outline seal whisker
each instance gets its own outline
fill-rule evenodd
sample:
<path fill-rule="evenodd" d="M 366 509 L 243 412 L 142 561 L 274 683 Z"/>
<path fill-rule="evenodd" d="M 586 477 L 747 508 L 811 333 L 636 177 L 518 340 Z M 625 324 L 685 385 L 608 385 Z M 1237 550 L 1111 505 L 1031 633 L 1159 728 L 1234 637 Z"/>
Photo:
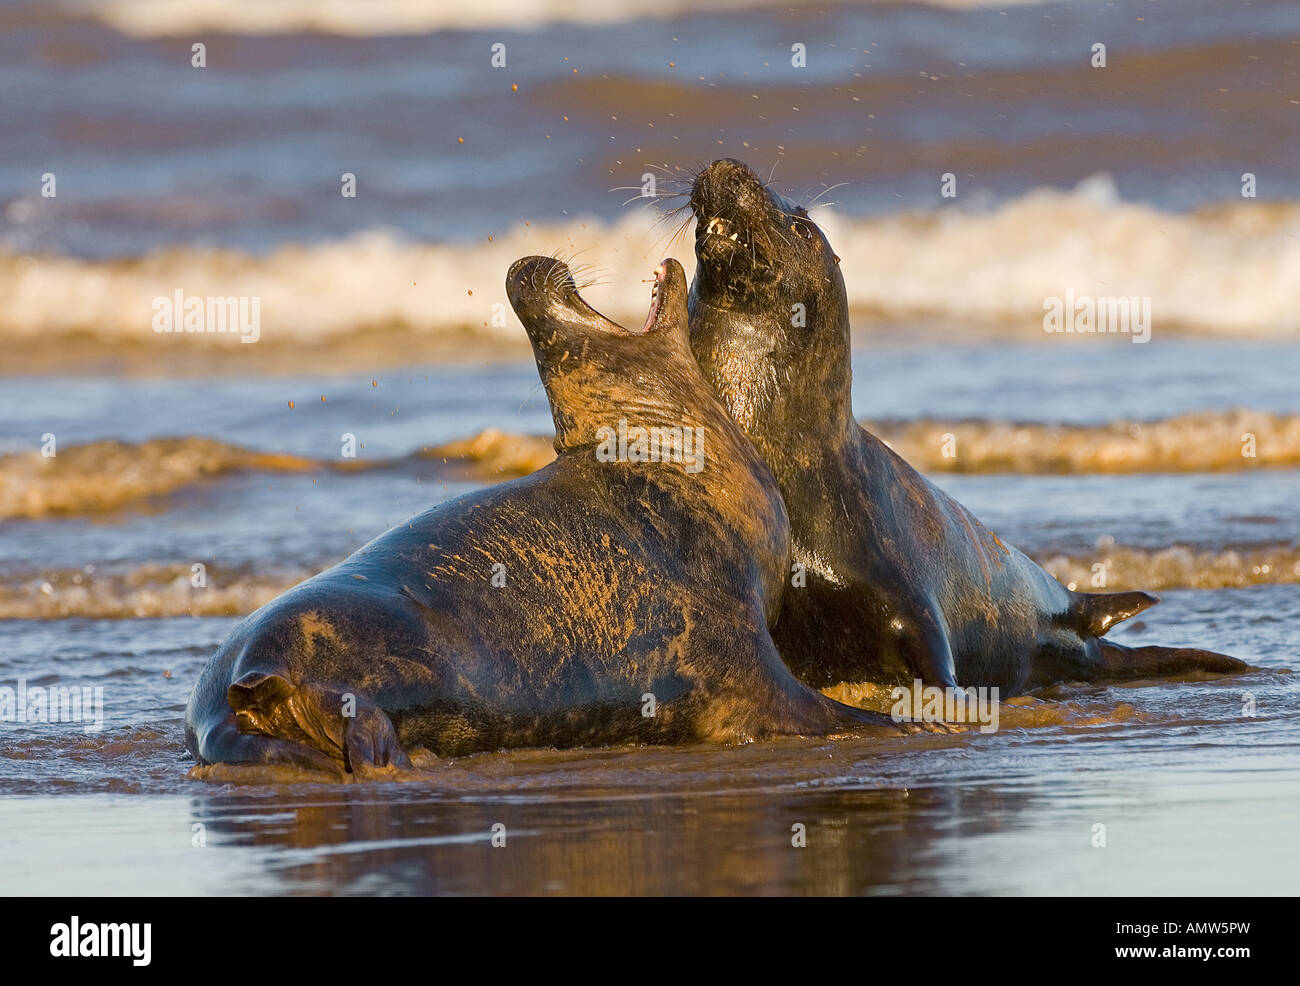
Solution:
<path fill-rule="evenodd" d="M 676 197 L 687 193 L 684 191 L 662 191 L 646 192 L 643 186 L 637 185 L 629 186 L 613 186 L 607 190 L 611 192 L 622 191 L 634 191 L 639 193 L 632 198 L 638 198 L 655 199 Z"/>
<path fill-rule="evenodd" d="M 517 413 L 521 413 L 526 405 L 534 398 L 538 391 L 544 391 L 544 386 L 540 381 L 531 388 L 526 396 L 520 403 L 516 410 Z"/>
<path fill-rule="evenodd" d="M 631 203 L 640 199 L 645 200 L 645 208 L 653 208 L 658 209 L 663 201 L 685 196 L 687 192 L 676 192 L 666 193 L 656 193 L 652 195 L 646 195 L 643 193 L 632 196 L 622 202 L 620 207 L 625 207 Z M 611 189 L 612 192 L 617 189 Z"/>
<path fill-rule="evenodd" d="M 660 210 L 659 216 L 652 225 L 652 229 L 660 224 L 672 221 L 684 211 L 689 209 L 689 202 L 670 209 Z M 688 215 L 688 220 L 693 217 Z"/>
<path fill-rule="evenodd" d="M 775 233 L 781 240 L 783 245 L 788 249 L 791 247 L 791 243 L 784 235 L 782 230 L 774 228 L 768 229 L 760 229 L 765 241 L 766 252 L 769 256 L 775 253 L 774 245 L 771 239 L 771 234 Z"/>
<path fill-rule="evenodd" d="M 643 166 L 663 172 L 659 180 L 679 190 L 668 193 L 654 193 L 657 198 L 660 194 L 673 195 L 688 195 L 693 186 L 697 172 L 693 172 L 690 168 L 677 168 L 676 174 L 664 166 L 649 164 Z M 641 188 L 644 186 L 629 186 L 629 188 Z"/>
<path fill-rule="evenodd" d="M 846 186 L 850 183 L 846 181 L 831 185 L 826 187 L 819 193 L 810 200 L 804 204 L 804 208 L 810 208 L 824 196 L 837 188 Z"/>
<path fill-rule="evenodd" d="M 660 210 L 660 218 L 657 222 L 674 219 L 684 211 L 689 209 L 689 203 L 684 203 L 670 209 Z"/>
<path fill-rule="evenodd" d="M 693 182 L 695 175 L 691 173 L 691 169 L 686 167 L 676 166 L 669 166 L 650 163 L 645 163 L 643 167 L 655 169 L 663 172 L 666 178 L 675 181 L 680 181 L 687 180 Z"/>
<path fill-rule="evenodd" d="M 656 242 L 655 253 L 665 252 L 670 253 L 672 252 L 677 239 L 685 230 L 695 218 L 693 215 L 688 214 L 678 226 L 668 239 L 668 246 L 666 252 L 658 245 L 663 241 L 664 237 L 660 237 Z M 664 220 L 672 218 L 670 214 L 663 217 Z"/>

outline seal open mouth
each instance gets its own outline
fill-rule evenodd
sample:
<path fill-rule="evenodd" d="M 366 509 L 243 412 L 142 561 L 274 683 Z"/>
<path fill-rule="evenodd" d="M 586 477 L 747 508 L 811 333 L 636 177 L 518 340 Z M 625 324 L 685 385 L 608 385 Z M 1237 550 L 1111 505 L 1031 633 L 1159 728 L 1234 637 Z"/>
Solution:
<path fill-rule="evenodd" d="M 653 330 L 657 323 L 660 314 L 662 290 L 667 272 L 667 261 L 663 260 L 653 272 L 653 280 L 650 306 L 644 323 L 640 331 L 644 334 Z"/>
<path fill-rule="evenodd" d="M 742 162 L 724 159 L 713 163 L 696 177 L 690 194 L 690 206 L 696 218 L 695 250 L 701 273 L 715 291 L 735 296 L 744 296 L 764 285 L 778 282 L 797 240 L 790 228 L 807 218 L 805 213 L 773 192 Z"/>
<path fill-rule="evenodd" d="M 723 238 L 735 244 L 740 248 L 747 248 L 748 244 L 741 240 L 740 230 L 733 231 L 730 223 L 725 219 L 715 216 L 703 225 L 703 237 L 718 237 Z M 701 238 L 697 229 L 697 240 Z"/>
<path fill-rule="evenodd" d="M 643 324 L 637 329 L 629 329 L 600 313 L 582 298 L 572 271 L 564 262 L 551 258 L 531 257 L 515 262 L 507 277 L 507 292 L 512 304 L 531 336 L 540 331 L 543 326 L 622 336 L 646 335 L 661 327 L 679 306 L 684 308 L 686 291 L 685 276 L 679 264 L 671 259 L 664 259 L 653 272 L 650 306 Z M 666 304 L 666 298 L 676 295 L 677 305 Z"/>

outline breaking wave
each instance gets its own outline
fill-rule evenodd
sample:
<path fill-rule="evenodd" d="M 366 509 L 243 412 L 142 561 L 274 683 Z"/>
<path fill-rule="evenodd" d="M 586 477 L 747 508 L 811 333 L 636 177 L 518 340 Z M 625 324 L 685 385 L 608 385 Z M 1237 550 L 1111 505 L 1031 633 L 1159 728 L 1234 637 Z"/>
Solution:
<path fill-rule="evenodd" d="M 313 468 L 311 460 L 289 455 L 253 452 L 203 437 L 159 438 L 137 444 L 114 441 L 104 441 L 57 450 L 57 455 L 46 457 L 34 450 L 0 456 L 0 518 L 35 518 L 106 511 L 152 496 L 165 494 L 205 479 L 239 470 L 296 471 Z"/>
<path fill-rule="evenodd" d="M 1300 583 L 1300 546 L 1293 545 L 1205 551 L 1189 546 L 1178 545 L 1156 550 L 1112 546 L 1093 554 L 1073 556 L 1059 555 L 1035 558 L 1057 580 L 1071 588 L 1086 591 L 1110 591 L 1140 589 L 1156 590 L 1182 588 L 1213 589 L 1242 587 L 1265 584 Z M 1093 578 L 1098 565 L 1104 566 L 1105 586 L 1094 585 Z"/>
<path fill-rule="evenodd" d="M 487 482 L 529 474 L 555 458 L 550 440 L 534 436 L 512 435 L 491 428 L 471 438 L 426 448 L 406 457 L 372 460 L 321 460 L 286 454 L 257 452 L 198 436 L 152 439 L 136 444 L 108 440 L 59 450 L 56 456 L 46 457 L 33 450 L 0 456 L 0 519 L 34 519 L 111 511 L 233 472 L 287 473 L 313 471 L 355 472 L 404 467 L 423 462 L 441 463 L 447 476 Z"/>
<path fill-rule="evenodd" d="M 601 3 L 578 4 L 570 0 L 483 0 L 470 4 L 432 3 L 427 0 L 276 0 L 188 0 L 184 4 L 168 0 L 100 0 L 92 5 L 80 4 L 80 8 L 125 34 L 138 37 L 166 36 L 202 30 L 251 35 L 315 32 L 348 36 L 419 34 L 440 30 L 472 29 L 499 26 L 512 28 L 533 27 L 556 22 L 604 23 L 645 18 L 665 18 L 687 14 L 791 5 L 789 0 L 605 0 Z M 931 5 L 957 9 L 1031 4 L 1034 0 L 925 0 Z"/>
<path fill-rule="evenodd" d="M 286 245 L 263 257 L 232 250 L 171 247 L 133 259 L 93 260 L 0 252 L 0 340 L 10 349 L 18 343 L 119 347 L 129 342 L 162 352 L 165 347 L 218 346 L 249 351 L 345 342 L 357 331 L 419 331 L 420 335 L 522 342 L 525 337 L 504 295 L 504 273 L 520 255 L 559 253 L 598 263 L 602 282 L 586 291 L 590 301 L 616 319 L 639 323 L 649 302 L 643 279 L 665 253 L 674 253 L 693 270 L 690 236 L 672 242 L 642 209 L 613 224 L 590 218 L 551 226 L 525 225 L 475 244 L 407 242 L 379 231 L 317 245 Z M 1019 337 L 1059 340 L 1041 330 L 1045 299 L 1056 297 L 1151 297 L 1151 331 L 1267 336 L 1300 330 L 1300 202 L 1232 202 L 1190 213 L 1172 213 L 1118 200 L 1106 179 L 1091 179 L 1074 192 L 1037 191 L 986 212 L 957 208 L 870 218 L 848 218 L 817 212 L 841 258 L 851 302 L 857 315 L 886 319 L 941 318 L 950 332 L 1000 331 Z M 179 291 L 188 297 L 260 298 L 260 337 L 256 346 L 241 346 L 237 333 L 161 334 L 153 330 L 153 300 Z"/>
<path fill-rule="evenodd" d="M 1221 412 L 1200 412 L 1152 422 L 1117 421 L 1099 425 L 1059 425 L 972 421 L 866 422 L 866 426 L 920 470 L 931 472 L 1048 474 L 1222 471 L 1300 466 L 1300 417 L 1238 409 Z M 492 430 L 392 459 L 337 461 L 254 451 L 198 436 L 152 439 L 137 444 L 103 441 L 59 450 L 57 456 L 47 458 L 32 450 L 0 456 L 0 519 L 34 519 L 111 511 L 237 471 L 290 472 L 321 470 L 348 472 L 430 465 L 451 477 L 490 482 L 530 474 L 554 459 L 552 438 Z M 1243 455 L 1247 436 L 1252 438 L 1254 456 Z"/>
<path fill-rule="evenodd" d="M 99 571 L 96 566 L 0 576 L 0 619 L 58 619 L 72 617 L 116 619 L 192 616 L 237 616 L 253 611 L 316 572 L 305 570 L 255 573 L 225 571 L 210 567 L 205 572 L 206 586 L 196 587 L 192 584 L 190 564 L 157 562 L 118 571 Z"/>
<path fill-rule="evenodd" d="M 866 423 L 867 427 L 918 469 L 931 472 L 1061 474 L 1231 471 L 1251 468 L 1300 466 L 1300 416 L 1235 409 L 1226 411 L 1191 413 L 1149 422 L 1116 421 L 1098 425 L 1019 424 L 993 421 L 934 421 Z"/>

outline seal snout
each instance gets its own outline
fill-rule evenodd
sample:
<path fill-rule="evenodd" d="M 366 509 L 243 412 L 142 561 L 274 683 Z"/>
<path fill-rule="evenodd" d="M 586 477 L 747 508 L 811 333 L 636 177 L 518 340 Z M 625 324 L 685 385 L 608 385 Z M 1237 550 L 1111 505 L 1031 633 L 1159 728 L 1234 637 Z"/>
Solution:
<path fill-rule="evenodd" d="M 746 231 L 766 219 L 770 204 L 768 192 L 763 183 L 747 165 L 732 159 L 721 159 L 713 163 L 698 175 L 692 187 L 690 204 L 697 221 L 697 243 L 715 238 L 720 243 L 729 242 L 738 246 L 744 245 Z"/>
<path fill-rule="evenodd" d="M 567 264 L 553 257 L 531 256 L 517 260 L 508 270 L 505 286 L 509 301 L 534 345 L 552 346 L 564 335 L 581 330 L 601 321 L 603 317 L 586 305 L 578 292 L 573 273 Z"/>
<path fill-rule="evenodd" d="M 781 241 L 786 224 L 783 207 L 758 176 L 744 163 L 731 159 L 721 159 L 710 165 L 697 176 L 692 188 L 690 204 L 696 219 L 695 250 L 697 258 L 706 269 L 715 272 L 725 269 L 729 278 L 768 269 L 777 243 Z"/>
<path fill-rule="evenodd" d="M 510 266 L 506 280 L 506 291 L 510 302 L 531 338 L 539 334 L 550 337 L 558 326 L 587 327 L 603 321 L 603 317 L 588 306 L 579 294 L 573 272 L 566 263 L 553 257 L 532 256 L 520 259 Z"/>
<path fill-rule="evenodd" d="M 520 302 L 532 295 L 549 292 L 572 294 L 578 290 L 572 272 L 564 262 L 552 257 L 530 256 L 516 261 L 509 269 L 506 280 L 507 292 L 512 304 L 518 309 Z"/>

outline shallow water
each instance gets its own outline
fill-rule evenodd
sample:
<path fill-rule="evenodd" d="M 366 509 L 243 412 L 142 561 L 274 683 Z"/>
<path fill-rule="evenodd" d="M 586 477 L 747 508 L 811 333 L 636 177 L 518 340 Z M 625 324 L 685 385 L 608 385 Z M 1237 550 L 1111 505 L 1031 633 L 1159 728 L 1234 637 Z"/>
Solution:
<path fill-rule="evenodd" d="M 16 893 L 915 893 L 1286 894 L 1299 856 L 1286 837 L 1300 809 L 1294 676 L 1266 670 L 1240 680 L 1056 689 L 1028 708 L 1008 709 L 996 735 L 773 742 L 737 748 L 637 749 L 578 752 L 520 751 L 433 764 L 399 783 L 339 785 L 238 785 L 185 781 L 176 758 L 183 687 L 162 686 L 156 665 L 133 671 L 130 691 L 160 695 L 154 705 L 142 700 L 134 718 L 160 724 L 118 730 L 110 747 L 91 750 L 70 733 L 45 749 L 19 744 L 31 756 L 52 756 L 72 775 L 54 792 L 45 781 L 0 801 L 7 890 Z M 1204 642 L 1230 598 L 1167 603 L 1186 633 Z M 1256 696 L 1256 718 L 1241 717 L 1243 690 Z M 790 845 L 796 823 L 807 830 L 806 848 Z M 7 758 L 3 783 L 16 793 L 15 766 Z M 1106 826 L 1106 848 L 1091 845 L 1097 824 Z M 195 671 L 202 656 L 193 655 L 175 670 Z M 505 846 L 490 842 L 497 824 L 505 826 Z"/>
<path fill-rule="evenodd" d="M 372 389 L 370 376 L 186 380 L 187 410 L 162 423 L 145 410 L 177 385 L 147 378 L 121 388 L 84 378 L 59 389 L 23 382 L 25 414 L 67 414 L 67 435 L 143 439 L 180 430 L 256 450 L 311 455 L 345 426 L 367 434 L 369 453 L 408 464 L 362 471 L 245 469 L 203 477 L 112 510 L 0 522 L 0 602 L 7 604 L 0 682 L 103 687 L 104 728 L 88 733 L 82 723 L 3 725 L 0 738 L 0 847 L 7 889 L 16 893 L 1091 893 L 1288 893 L 1295 855 L 1287 846 L 1300 810 L 1300 687 L 1287 669 L 1300 659 L 1300 572 L 1250 573 L 1252 549 L 1294 559 L 1300 546 L 1297 470 L 1045 475 L 932 473 L 998 532 L 1048 564 L 1089 579 L 1094 559 L 1113 559 L 1112 584 L 1152 585 L 1162 552 L 1189 551 L 1159 606 L 1112 632 L 1121 642 L 1203 646 L 1236 654 L 1262 669 L 1240 678 L 1058 687 L 1001 710 L 998 733 L 776 742 L 733 748 L 516 751 L 443 762 L 417 758 L 419 769 L 392 783 L 322 784 L 308 776 L 218 771 L 203 780 L 187 777 L 182 725 L 187 692 L 207 657 L 243 613 L 424 506 L 478 485 L 434 458 L 403 459 L 422 444 L 491 424 L 523 434 L 545 430 L 545 411 L 526 363 L 412 372 Z M 860 410 L 907 422 L 961 410 L 950 395 L 966 380 L 961 360 L 921 359 L 919 348 L 860 346 L 859 385 L 907 364 L 924 386 L 858 402 Z M 1112 366 L 1058 349 L 990 345 L 1019 389 L 1006 398 L 1022 423 L 1066 418 L 1057 377 L 1069 373 L 1080 390 L 1106 386 Z M 1226 344 L 1171 347 L 1164 365 L 1232 364 Z M 1192 588 L 1205 573 L 1197 551 L 1224 558 L 1242 588 Z M 1163 410 L 1133 389 L 1124 410 L 1145 418 Z M 208 588 L 188 585 L 192 561 L 208 562 Z M 1300 413 L 1279 391 L 1270 407 L 1280 414 Z M 1106 825 L 1107 848 L 1092 847 L 1093 825 Z M 795 823 L 806 826 L 807 848 L 790 845 Z M 493 824 L 505 825 L 506 847 L 491 846 Z M 283 395 L 299 394 L 304 414 L 289 413 Z M 82 394 L 95 416 L 72 416 Z M 491 392 L 483 408 L 463 396 Z"/>

